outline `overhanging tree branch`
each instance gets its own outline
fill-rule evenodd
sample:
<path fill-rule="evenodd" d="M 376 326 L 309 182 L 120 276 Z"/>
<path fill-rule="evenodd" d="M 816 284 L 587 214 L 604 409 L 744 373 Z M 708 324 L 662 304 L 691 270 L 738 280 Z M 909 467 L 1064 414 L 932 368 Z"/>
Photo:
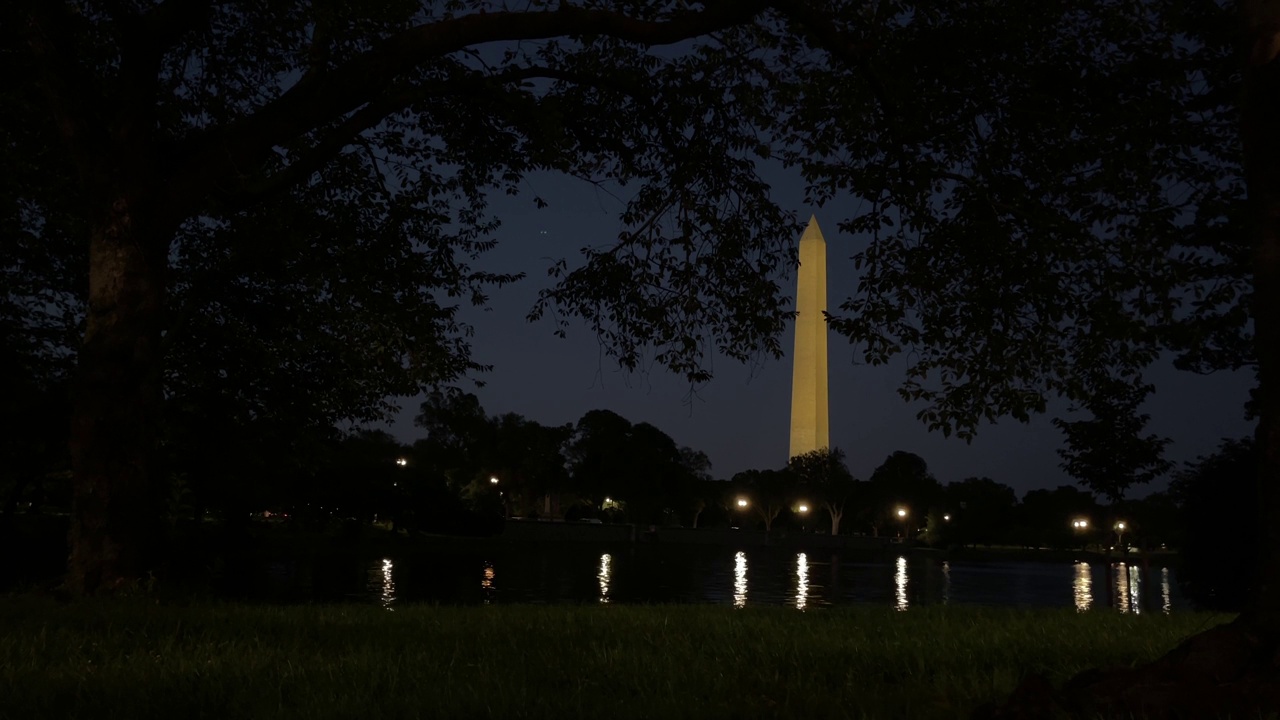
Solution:
<path fill-rule="evenodd" d="M 217 181 L 225 182 L 240 168 L 254 167 L 274 148 L 363 107 L 386 90 L 395 80 L 435 59 L 471 46 L 496 42 L 579 36 L 604 36 L 648 46 L 667 45 L 747 22 L 771 4 L 762 0 L 711 3 L 706 10 L 674 12 L 669 20 L 651 21 L 627 17 L 619 12 L 564 6 L 552 12 L 502 12 L 474 14 L 418 26 L 389 37 L 370 50 L 334 68 L 308 74 L 288 91 L 239 123 L 215 130 L 192 141 L 200 148 L 190 171 L 207 176 L 212 168 Z"/>
<path fill-rule="evenodd" d="M 376 98 L 349 115 L 285 168 L 267 177 L 225 189 L 224 199 L 234 206 L 261 200 L 288 189 L 318 171 L 362 133 L 377 126 L 383 120 L 400 110 L 409 108 L 418 103 L 435 98 L 503 92 L 498 87 L 540 79 L 553 79 L 617 92 L 641 101 L 650 99 L 641 86 L 614 78 L 588 75 L 546 67 L 520 67 L 492 75 L 474 74 L 446 81 L 411 87 Z"/>

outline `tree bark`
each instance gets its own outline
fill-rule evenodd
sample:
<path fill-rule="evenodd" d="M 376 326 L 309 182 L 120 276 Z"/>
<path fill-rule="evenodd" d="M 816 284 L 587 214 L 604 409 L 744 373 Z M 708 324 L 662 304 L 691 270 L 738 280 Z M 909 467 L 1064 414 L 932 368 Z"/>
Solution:
<path fill-rule="evenodd" d="M 1258 517 L 1261 560 L 1252 596 L 1242 621 L 1274 640 L 1280 640 L 1280 116 L 1280 2 L 1244 2 L 1247 51 L 1241 121 L 1245 176 L 1247 186 L 1254 293 L 1252 306 L 1259 385 L 1255 399 L 1259 423 L 1255 434 L 1259 455 L 1258 478 Z"/>
<path fill-rule="evenodd" d="M 160 340 L 168 241 L 161 229 L 140 220 L 138 199 L 120 194 L 101 214 L 91 229 L 88 310 L 84 340 L 79 353 L 71 443 L 74 483 L 67 589 L 76 594 L 112 591 L 142 578 L 150 571 L 162 528 L 159 511 L 160 490 L 155 471 L 155 457 L 162 398 Z"/>

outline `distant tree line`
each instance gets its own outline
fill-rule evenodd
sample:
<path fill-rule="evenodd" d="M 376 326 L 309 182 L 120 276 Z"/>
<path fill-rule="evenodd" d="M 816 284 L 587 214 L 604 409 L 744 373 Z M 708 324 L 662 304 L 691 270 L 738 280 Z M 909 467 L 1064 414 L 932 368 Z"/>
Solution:
<path fill-rule="evenodd" d="M 634 423 L 609 410 L 591 410 L 573 424 L 548 426 L 514 413 L 488 415 L 474 394 L 440 391 L 427 396 L 414 420 L 423 437 L 404 445 L 384 431 L 307 426 L 293 416 L 220 414 L 206 398 L 197 414 L 182 395 L 170 398 L 163 458 L 169 478 L 164 496 L 155 498 L 173 523 L 212 517 L 235 524 L 266 511 L 321 525 L 337 519 L 383 523 L 398 529 L 438 532 L 495 532 L 501 519 L 598 519 L 602 521 L 910 538 L 936 547 L 993 545 L 1056 548 L 1123 543 L 1151 548 L 1183 546 L 1189 532 L 1212 533 L 1214 538 L 1247 538 L 1248 523 L 1240 522 L 1240 494 L 1208 491 L 1248 481 L 1248 442 L 1234 442 L 1176 474 L 1170 489 L 1138 500 L 1114 499 L 1104 505 L 1094 493 L 1071 486 L 1029 491 L 1020 500 L 1012 487 L 982 476 L 942 484 L 919 455 L 894 451 L 864 481 L 851 475 L 841 449 L 822 450 L 793 458 L 785 467 L 743 470 L 726 480 L 713 478 L 707 454 L 681 445 L 651 423 Z M 16 429 L 3 447 L 11 459 L 0 478 L 0 513 L 66 511 L 70 501 L 68 462 L 60 424 L 53 418 Z M 55 417 L 60 388 L 50 383 L 43 396 L 54 396 L 44 412 Z"/>

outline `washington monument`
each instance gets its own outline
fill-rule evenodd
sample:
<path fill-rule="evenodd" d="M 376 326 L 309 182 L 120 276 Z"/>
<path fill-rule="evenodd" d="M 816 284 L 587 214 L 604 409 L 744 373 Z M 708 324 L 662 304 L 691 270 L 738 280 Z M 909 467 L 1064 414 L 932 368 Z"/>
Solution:
<path fill-rule="evenodd" d="M 829 447 L 827 322 L 823 315 L 827 307 L 826 245 L 815 216 L 812 216 L 799 244 L 799 267 L 797 273 L 796 311 L 790 443 L 790 457 Z"/>

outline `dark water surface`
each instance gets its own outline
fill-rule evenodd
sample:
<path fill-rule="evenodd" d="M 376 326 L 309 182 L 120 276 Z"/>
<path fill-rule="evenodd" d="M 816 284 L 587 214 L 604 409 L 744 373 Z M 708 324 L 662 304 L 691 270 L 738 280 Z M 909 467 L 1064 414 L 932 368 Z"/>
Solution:
<path fill-rule="evenodd" d="M 509 603 L 705 603 L 737 606 L 778 605 L 804 609 L 853 604 L 886 606 L 906 610 L 923 605 L 952 604 L 1024 607 L 1111 608 L 1119 612 L 1167 612 L 1190 609 L 1179 592 L 1173 568 L 1118 562 L 960 562 L 893 554 L 874 559 L 846 557 L 827 551 L 796 552 L 775 548 L 650 547 L 633 545 L 592 549 L 582 547 L 517 546 L 328 562 L 313 560 L 270 560 L 236 574 L 231 592 L 246 599 L 274 602 L 353 602 L 378 604 L 390 609 L 412 603 L 472 604 Z"/>

